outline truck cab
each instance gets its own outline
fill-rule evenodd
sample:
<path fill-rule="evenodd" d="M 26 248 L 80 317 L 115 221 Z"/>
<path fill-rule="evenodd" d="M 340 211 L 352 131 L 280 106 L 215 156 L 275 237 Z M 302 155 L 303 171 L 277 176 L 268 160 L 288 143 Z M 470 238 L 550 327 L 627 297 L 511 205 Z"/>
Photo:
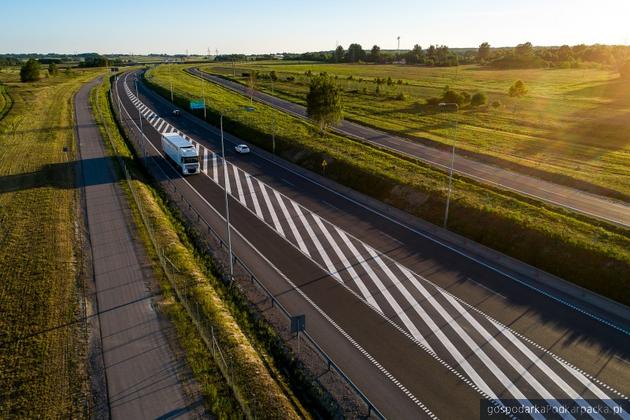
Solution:
<path fill-rule="evenodd" d="M 196 148 L 187 140 L 178 134 L 174 133 L 162 134 L 162 148 L 166 155 L 176 164 L 183 175 L 195 174 L 200 172 L 199 155 Z"/>

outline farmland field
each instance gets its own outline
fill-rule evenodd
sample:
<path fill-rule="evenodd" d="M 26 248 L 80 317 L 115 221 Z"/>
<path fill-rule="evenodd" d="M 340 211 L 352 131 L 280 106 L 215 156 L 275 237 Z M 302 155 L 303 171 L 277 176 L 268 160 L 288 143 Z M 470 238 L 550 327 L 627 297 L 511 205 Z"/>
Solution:
<path fill-rule="evenodd" d="M 254 69 L 259 71 L 256 87 L 267 92 L 271 90 L 271 82 L 265 75 L 275 69 L 278 79 L 274 84 L 275 95 L 304 105 L 309 79 L 305 74 L 308 70 L 314 73 L 325 72 L 338 77 L 338 84 L 344 89 L 343 98 L 346 118 L 416 140 L 451 144 L 451 123 L 457 120 L 456 147 L 483 159 L 529 172 L 560 175 L 587 182 L 611 191 L 613 196 L 630 197 L 630 82 L 620 81 L 618 74 L 610 70 L 595 68 L 573 69 L 492 70 L 473 65 L 447 68 L 437 68 L 397 65 L 339 64 L 261 62 L 236 65 L 234 69 L 228 62 L 201 66 L 203 70 L 232 77 L 236 73 L 236 80 L 246 83 L 248 79 L 241 75 Z M 483 91 L 489 97 L 488 105 L 475 108 L 466 105 L 457 113 L 439 113 L 435 106 L 426 106 L 425 99 L 441 96 L 445 86 L 472 94 Z M 510 98 L 506 92 L 515 80 L 523 80 L 530 91 L 523 99 Z M 377 94 L 374 81 L 376 77 L 393 79 L 391 84 L 382 84 Z"/>
<path fill-rule="evenodd" d="M 77 195 L 74 186 L 74 162 L 76 158 L 73 130 L 72 97 L 82 83 L 96 76 L 96 71 L 72 72 L 30 83 L 20 83 L 17 69 L 0 71 L 0 81 L 7 86 L 13 100 L 13 106 L 0 122 L 0 418 L 78 418 L 86 416 L 86 370 L 84 364 L 85 349 L 80 306 L 81 292 L 78 277 L 81 256 L 77 245 Z"/>
<path fill-rule="evenodd" d="M 459 178 L 455 181 L 448 228 L 474 240 L 622 302 L 630 302 L 627 279 L 622 275 L 630 268 L 630 240 L 625 232 L 621 232 L 605 224 L 583 219 L 553 208 Z M 414 161 L 407 160 L 355 141 L 330 133 L 322 137 L 313 125 L 262 104 L 257 104 L 254 113 L 235 113 L 224 118 L 225 130 L 270 151 L 272 127 L 275 127 L 277 152 L 280 156 L 313 171 L 321 172 L 322 158 L 327 160 L 326 176 L 347 186 L 436 224 L 441 224 L 443 219 L 447 180 L 445 173 Z M 156 91 L 166 97 L 170 97 L 169 88 L 172 79 L 175 101 L 178 106 L 186 107 L 189 100 L 199 98 L 201 91 L 200 79 L 186 73 L 183 66 L 171 66 L 155 67 L 146 73 L 145 79 Z M 209 121 L 216 124 L 219 112 L 232 107 L 249 105 L 249 99 L 208 82 L 204 90 Z"/>

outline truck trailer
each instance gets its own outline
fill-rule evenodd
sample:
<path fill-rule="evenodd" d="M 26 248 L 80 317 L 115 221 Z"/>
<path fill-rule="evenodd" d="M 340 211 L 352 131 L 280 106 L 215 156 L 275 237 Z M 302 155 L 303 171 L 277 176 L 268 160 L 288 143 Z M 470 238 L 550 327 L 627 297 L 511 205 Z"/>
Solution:
<path fill-rule="evenodd" d="M 196 149 L 189 141 L 177 134 L 173 133 L 168 133 L 161 136 L 162 149 L 166 155 L 176 164 L 183 175 L 186 175 L 199 173 L 200 169 L 198 153 Z"/>

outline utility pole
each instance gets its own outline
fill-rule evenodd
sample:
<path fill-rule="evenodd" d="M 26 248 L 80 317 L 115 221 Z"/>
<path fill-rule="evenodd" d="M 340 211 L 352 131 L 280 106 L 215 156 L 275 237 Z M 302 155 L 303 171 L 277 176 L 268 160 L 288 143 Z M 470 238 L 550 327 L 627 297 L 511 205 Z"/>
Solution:
<path fill-rule="evenodd" d="M 397 47 L 397 52 L 400 53 L 400 36 L 398 36 L 397 39 L 398 44 Z"/>

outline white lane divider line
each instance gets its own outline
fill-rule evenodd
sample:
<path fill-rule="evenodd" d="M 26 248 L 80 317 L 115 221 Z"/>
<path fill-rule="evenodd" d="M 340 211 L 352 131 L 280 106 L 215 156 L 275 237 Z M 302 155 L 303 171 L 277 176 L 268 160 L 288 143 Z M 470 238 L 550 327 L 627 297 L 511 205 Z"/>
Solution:
<path fill-rule="evenodd" d="M 265 185 L 258 180 L 257 181 L 263 197 L 267 207 L 271 215 L 272 219 L 275 229 L 282 237 L 286 237 L 284 231 L 280 222 L 278 218 L 274 207 L 270 199 Z"/>
<path fill-rule="evenodd" d="M 231 165 L 233 170 L 235 181 L 236 186 L 239 200 L 243 205 L 247 207 L 247 205 L 244 194 L 243 195 L 243 190 L 240 179 L 238 167 L 234 165 Z"/>
<path fill-rule="evenodd" d="M 318 216 L 313 214 L 313 218 L 340 260 L 343 266 L 348 272 L 355 283 L 361 292 L 365 300 L 377 310 L 382 313 L 381 309 L 365 285 L 356 272 L 354 268 L 327 229 L 323 220 Z"/>
<path fill-rule="evenodd" d="M 285 219 L 289 225 L 290 228 L 296 240 L 300 250 L 310 258 L 310 254 L 306 245 L 294 222 L 292 217 L 289 212 L 280 193 L 274 189 L 273 191 L 276 199 L 278 202 Z M 248 182 L 252 183 L 249 179 L 249 174 L 248 176 Z"/>
<path fill-rule="evenodd" d="M 336 279 L 340 282 L 344 283 L 338 273 L 324 249 L 319 240 L 313 231 L 309 223 L 302 212 L 300 206 L 294 201 L 290 201 L 303 226 L 307 232 L 312 242 L 322 258 L 328 272 Z"/>
<path fill-rule="evenodd" d="M 250 195 L 252 199 L 256 216 L 260 219 L 264 221 L 264 216 L 261 209 L 259 204 L 257 195 L 251 180 L 253 178 L 247 173 L 245 173 L 245 177 L 246 183 L 250 192 Z"/>

